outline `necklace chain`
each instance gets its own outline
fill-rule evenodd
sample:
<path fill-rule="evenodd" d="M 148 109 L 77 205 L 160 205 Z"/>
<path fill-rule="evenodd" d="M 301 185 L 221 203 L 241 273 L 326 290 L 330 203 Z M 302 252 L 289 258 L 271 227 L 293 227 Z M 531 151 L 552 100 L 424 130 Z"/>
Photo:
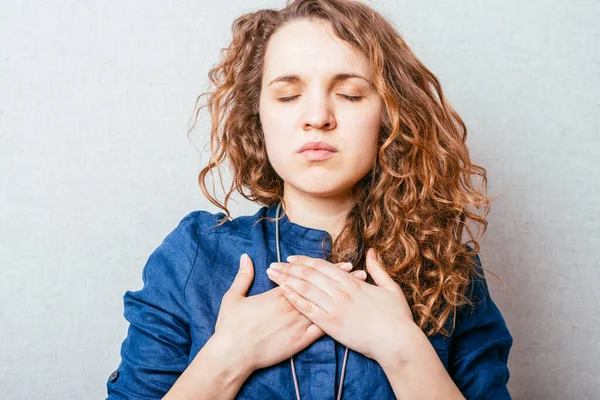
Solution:
<path fill-rule="evenodd" d="M 339 387 L 338 392 L 337 400 L 341 400 L 343 386 L 349 350 L 346 346 L 345 353 L 342 368 Z M 281 202 L 277 205 L 276 218 L 276 244 L 277 250 L 278 262 L 282 262 L 281 260 L 281 256 L 279 240 L 279 214 L 281 206 Z M 293 357 L 294 356 L 290 356 L 290 361 L 294 383 L 296 395 L 296 400 L 301 400 L 298 381 L 294 364 Z"/>

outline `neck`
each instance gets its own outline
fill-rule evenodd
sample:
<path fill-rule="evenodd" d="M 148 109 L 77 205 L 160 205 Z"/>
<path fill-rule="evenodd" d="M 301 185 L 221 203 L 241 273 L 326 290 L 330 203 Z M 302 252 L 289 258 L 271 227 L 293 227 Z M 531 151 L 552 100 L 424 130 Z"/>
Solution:
<path fill-rule="evenodd" d="M 285 186 L 284 193 L 284 198 L 286 205 L 286 215 L 290 221 L 305 227 L 327 231 L 331 236 L 334 241 L 344 225 L 346 215 L 351 209 L 353 205 L 352 201 L 348 195 L 342 195 L 338 197 L 316 197 L 297 190 L 289 186 Z"/>

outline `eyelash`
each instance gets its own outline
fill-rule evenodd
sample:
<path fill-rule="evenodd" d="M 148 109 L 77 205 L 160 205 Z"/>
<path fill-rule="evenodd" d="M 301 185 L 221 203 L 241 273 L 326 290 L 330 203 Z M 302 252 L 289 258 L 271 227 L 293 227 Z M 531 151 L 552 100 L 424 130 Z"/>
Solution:
<path fill-rule="evenodd" d="M 358 102 L 364 96 L 356 96 L 338 95 L 352 102 Z M 298 97 L 300 96 L 298 95 L 294 96 L 277 99 L 281 102 L 289 102 L 293 100 Z"/>

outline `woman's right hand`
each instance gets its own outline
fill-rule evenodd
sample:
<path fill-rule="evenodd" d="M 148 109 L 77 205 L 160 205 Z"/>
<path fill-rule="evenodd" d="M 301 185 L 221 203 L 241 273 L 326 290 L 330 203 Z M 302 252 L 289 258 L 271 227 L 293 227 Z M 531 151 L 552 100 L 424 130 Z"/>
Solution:
<path fill-rule="evenodd" d="M 229 346 L 235 346 L 237 355 L 243 358 L 245 364 L 252 370 L 263 368 L 276 364 L 294 355 L 325 334 L 322 330 L 294 308 L 284 296 L 279 286 L 268 291 L 254 296 L 246 297 L 247 292 L 254 278 L 254 269 L 252 261 L 247 256 L 247 266 L 242 264 L 230 288 L 223 297 L 215 329 L 214 336 L 220 338 L 218 342 L 225 343 Z M 362 280 L 366 279 L 365 271 L 355 271 L 351 273 L 357 278 Z"/>

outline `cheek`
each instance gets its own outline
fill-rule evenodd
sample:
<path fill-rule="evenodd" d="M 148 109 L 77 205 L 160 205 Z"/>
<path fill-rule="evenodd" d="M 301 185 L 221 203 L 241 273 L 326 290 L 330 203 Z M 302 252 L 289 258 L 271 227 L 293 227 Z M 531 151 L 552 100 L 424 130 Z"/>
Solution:
<path fill-rule="evenodd" d="M 286 150 L 280 142 L 280 138 L 276 137 L 267 138 L 265 134 L 267 154 L 269 161 L 272 165 L 277 171 L 284 166 L 285 154 L 284 154 Z"/>
<path fill-rule="evenodd" d="M 356 147 L 354 150 L 354 164 L 356 167 L 358 174 L 363 175 L 367 173 L 372 168 L 377 155 L 378 148 L 377 143 L 377 137 L 376 132 L 370 132 L 373 134 L 370 136 L 361 138 L 361 140 L 356 143 Z"/>
<path fill-rule="evenodd" d="M 260 122 L 266 140 L 270 147 L 275 147 L 282 144 L 290 144 L 294 129 L 294 123 L 295 119 L 293 115 L 285 112 L 280 108 L 275 107 L 270 104 L 265 104 L 260 111 Z"/>
<path fill-rule="evenodd" d="M 378 150 L 379 132 L 381 124 L 379 115 L 371 114 L 362 114 L 362 118 L 354 120 L 354 126 L 352 136 L 355 139 L 347 143 L 352 143 L 353 151 L 361 165 L 372 165 Z"/>
<path fill-rule="evenodd" d="M 264 136 L 267 155 L 269 161 L 277 173 L 281 176 L 285 173 L 286 164 L 289 164 L 289 154 L 291 150 L 291 137 L 285 127 L 282 125 L 283 121 L 279 121 L 276 119 L 271 119 L 265 118 L 265 120 L 261 120 Z"/>

